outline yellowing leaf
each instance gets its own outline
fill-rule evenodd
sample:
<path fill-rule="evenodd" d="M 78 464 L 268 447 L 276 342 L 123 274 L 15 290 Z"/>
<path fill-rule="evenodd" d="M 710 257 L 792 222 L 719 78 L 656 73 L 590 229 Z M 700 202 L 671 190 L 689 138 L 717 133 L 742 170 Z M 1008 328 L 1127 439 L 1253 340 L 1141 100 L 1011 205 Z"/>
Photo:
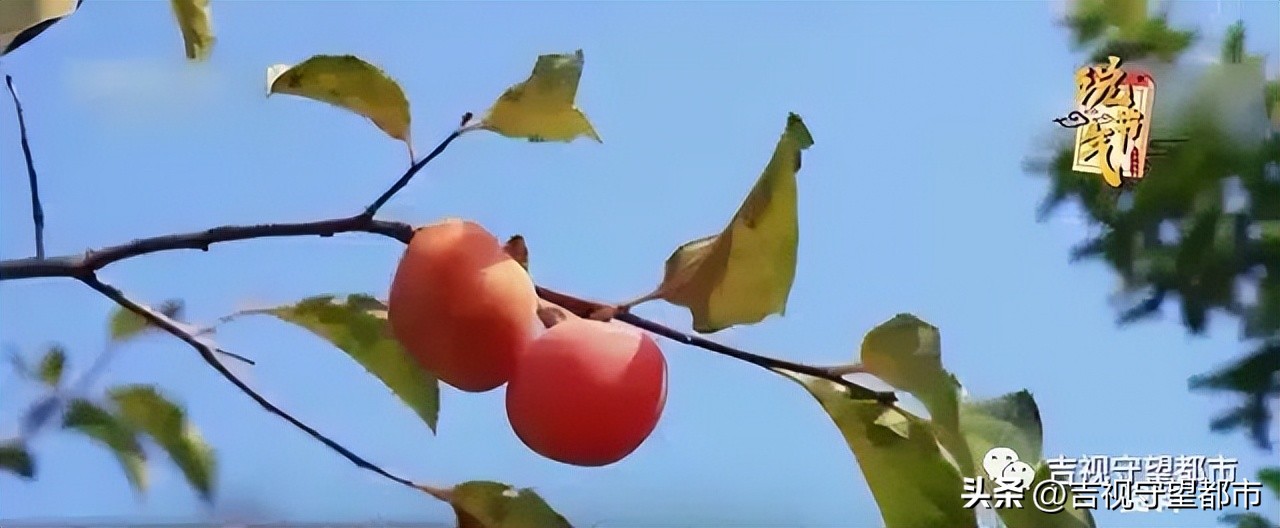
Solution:
<path fill-rule="evenodd" d="M 457 516 L 457 528 L 572 528 L 567 520 L 555 511 L 532 489 L 518 489 L 503 483 L 488 481 L 470 481 L 445 490 L 424 487 L 423 491 L 451 504 Z"/>
<path fill-rule="evenodd" d="M 586 136 L 598 142 L 603 142 L 584 114 L 574 105 L 585 58 L 581 49 L 572 54 L 549 54 L 539 56 L 528 79 L 507 89 L 497 100 L 482 119 L 478 128 L 490 130 L 508 137 L 525 138 L 531 141 L 553 141 L 570 142 L 580 136 Z"/>
<path fill-rule="evenodd" d="M 691 310 L 694 330 L 703 333 L 712 333 L 734 325 L 757 323 L 772 314 L 783 314 L 795 275 L 798 240 L 797 192 L 796 175 L 801 165 L 801 151 L 813 145 L 813 139 L 799 115 L 790 114 L 785 129 L 766 168 L 727 227 L 718 235 L 697 239 L 680 247 L 667 259 L 663 281 L 656 291 L 644 298 L 661 298 Z"/>
<path fill-rule="evenodd" d="M 84 0 L 2 0 L 0 6 L 0 56 L 6 55 L 30 41 L 54 24 L 74 12 Z"/>
<path fill-rule="evenodd" d="M 255 314 L 268 315 L 303 328 L 324 339 L 346 353 L 377 378 L 419 416 L 434 433 L 436 429 L 439 411 L 439 384 L 434 375 L 421 368 L 395 340 L 390 331 L 385 304 L 370 296 L 356 294 L 340 299 L 330 295 L 310 297 L 295 304 L 265 309 L 243 311 L 223 320 L 229 320 L 235 316 Z"/>
<path fill-rule="evenodd" d="M 410 120 L 409 102 L 400 85 L 379 68 L 355 56 L 316 55 L 294 66 L 280 64 L 269 67 L 267 71 L 268 96 L 276 93 L 294 95 L 330 104 L 366 117 L 392 138 L 410 143 Z"/>
<path fill-rule="evenodd" d="M 171 0 L 171 4 L 182 34 L 187 58 L 192 60 L 201 61 L 208 58 L 216 41 L 212 28 L 209 0 Z"/>
<path fill-rule="evenodd" d="M 874 498 L 887 528 L 976 528 L 975 511 L 965 508 L 962 498 L 963 482 L 956 468 L 948 461 L 939 447 L 929 422 L 894 408 L 872 401 L 853 399 L 845 388 L 827 380 L 783 370 L 774 370 L 806 388 L 833 420 L 853 453 Z"/>

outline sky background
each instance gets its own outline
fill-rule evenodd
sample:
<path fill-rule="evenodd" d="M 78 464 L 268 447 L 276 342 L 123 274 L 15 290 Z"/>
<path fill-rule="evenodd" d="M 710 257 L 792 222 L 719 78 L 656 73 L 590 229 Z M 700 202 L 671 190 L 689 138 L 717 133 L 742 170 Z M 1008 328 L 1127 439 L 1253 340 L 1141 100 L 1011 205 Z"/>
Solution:
<path fill-rule="evenodd" d="M 378 64 L 400 81 L 411 99 L 416 150 L 426 153 L 467 111 L 482 112 L 509 84 L 525 79 L 537 55 L 583 48 L 587 59 L 578 99 L 605 143 L 532 144 L 482 132 L 464 136 L 384 209 L 385 217 L 421 224 L 449 215 L 476 219 L 500 237 L 525 235 L 538 283 L 589 297 L 620 301 L 648 291 L 660 279 L 663 261 L 678 244 L 720 230 L 760 173 L 790 112 L 802 114 L 815 139 L 799 176 L 801 237 L 797 275 L 786 316 L 717 334 L 717 339 L 753 351 L 821 365 L 848 361 L 867 330 L 900 312 L 912 312 L 942 329 L 944 362 L 977 398 L 1026 388 L 1035 395 L 1044 421 L 1044 452 L 1050 455 L 1223 455 L 1240 458 L 1242 477 L 1276 459 L 1253 448 L 1242 434 L 1212 435 L 1207 421 L 1232 401 L 1188 392 L 1185 380 L 1241 353 L 1234 322 L 1219 319 L 1208 338 L 1187 338 L 1176 317 L 1120 330 L 1105 298 L 1118 282 L 1102 264 L 1069 265 L 1068 249 L 1088 233 L 1069 210 L 1042 224 L 1034 219 L 1047 182 L 1024 173 L 1021 163 L 1055 132 L 1050 121 L 1070 108 L 1073 71 L 1084 58 L 1069 51 L 1067 32 L 1053 22 L 1062 5 L 1050 2 L 626 3 L 213 2 L 218 44 L 209 63 L 187 65 L 167 1 L 92 2 L 2 62 L 23 95 L 46 210 L 48 253 L 67 254 L 137 238 L 222 225 L 329 218 L 356 213 L 396 178 L 407 162 L 403 147 L 357 116 L 297 97 L 264 97 L 265 67 L 323 53 L 352 53 Z M 477 395 L 444 388 L 438 436 L 347 356 L 304 331 L 263 317 L 221 328 L 220 344 L 259 362 L 236 370 L 269 399 L 363 456 L 401 475 L 441 485 L 486 478 L 534 488 L 579 526 L 880 526 L 879 513 L 848 449 L 822 409 L 795 383 L 727 358 L 664 341 L 671 375 L 667 408 L 655 434 L 628 459 L 606 468 L 575 468 L 541 458 L 520 444 L 505 421 L 502 390 Z M 207 509 L 161 454 L 151 466 L 152 490 L 142 501 L 133 496 L 113 456 L 81 437 L 50 430 L 35 443 L 40 478 L 32 483 L 0 475 L 0 519 L 91 517 L 134 520 L 453 521 L 447 506 L 356 467 L 256 405 L 209 369 L 190 348 L 163 334 L 123 348 L 97 387 L 126 382 L 156 383 L 180 401 L 218 453 L 219 503 Z M 191 320 L 203 323 L 240 308 L 325 293 L 386 293 L 402 245 L 370 235 L 243 242 L 131 260 L 105 269 L 100 276 L 144 301 L 185 298 Z M 34 357 L 53 340 L 68 346 L 74 376 L 104 349 L 110 302 L 70 279 L 0 283 L 0 343 Z M 12 107 L 0 106 L 0 258 L 32 255 L 29 198 Z M 1203 1 L 1174 5 L 1175 22 L 1200 26 L 1212 55 L 1228 23 L 1244 18 L 1252 51 L 1265 53 L 1275 76 L 1280 38 L 1276 2 Z M 1218 512 L 1099 513 L 1099 527 L 1211 527 Z M 16 435 L 18 418 L 39 389 L 0 369 L 0 438 Z M 687 330 L 687 310 L 652 302 L 638 312 Z"/>

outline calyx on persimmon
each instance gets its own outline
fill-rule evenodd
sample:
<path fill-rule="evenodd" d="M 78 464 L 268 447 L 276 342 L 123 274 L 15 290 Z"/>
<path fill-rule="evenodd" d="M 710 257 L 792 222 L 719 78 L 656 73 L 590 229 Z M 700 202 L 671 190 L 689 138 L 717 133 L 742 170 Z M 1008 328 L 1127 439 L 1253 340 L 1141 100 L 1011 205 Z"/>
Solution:
<path fill-rule="evenodd" d="M 388 301 L 388 318 L 394 337 L 423 367 L 451 386 L 467 392 L 484 392 L 501 386 L 510 378 L 517 353 L 531 341 L 535 334 L 537 299 L 533 283 L 525 269 L 505 252 L 497 238 L 476 222 L 451 218 L 419 228 L 414 234 L 396 270 Z"/>
<path fill-rule="evenodd" d="M 604 466 L 618 461 L 635 451 L 654 430 L 664 408 L 667 390 L 667 370 L 665 358 L 652 336 L 618 322 L 603 322 L 573 317 L 558 323 L 530 343 L 520 354 L 506 392 L 506 405 L 509 422 L 519 439 L 534 452 L 558 462 L 582 466 Z"/>

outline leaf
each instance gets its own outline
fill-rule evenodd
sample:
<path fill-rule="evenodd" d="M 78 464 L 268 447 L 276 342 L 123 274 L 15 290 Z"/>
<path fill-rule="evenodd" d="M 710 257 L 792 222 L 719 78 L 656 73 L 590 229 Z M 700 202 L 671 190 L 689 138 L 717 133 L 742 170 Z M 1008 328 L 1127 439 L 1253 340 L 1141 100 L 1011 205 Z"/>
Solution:
<path fill-rule="evenodd" d="M 1276 525 L 1260 514 L 1253 512 L 1235 513 L 1225 514 L 1219 517 L 1219 522 L 1232 525 L 1236 528 L 1276 528 Z"/>
<path fill-rule="evenodd" d="M 9 54 L 33 39 L 57 22 L 76 11 L 83 0 L 0 0 L 0 50 L 0 56 Z"/>
<path fill-rule="evenodd" d="M 988 451 L 996 447 L 1004 447 L 1012 449 L 1022 461 L 1034 467 L 1042 460 L 1042 425 L 1038 408 L 1031 394 L 1026 389 L 990 399 L 963 403 L 960 408 L 960 421 L 961 429 L 971 451 L 975 468 L 982 467 L 982 459 Z"/>
<path fill-rule="evenodd" d="M 40 380 L 49 386 L 55 388 L 59 386 L 61 382 L 66 362 L 66 355 L 65 348 L 60 345 L 53 345 L 45 354 L 40 361 L 37 372 Z"/>
<path fill-rule="evenodd" d="M 1257 478 L 1266 488 L 1270 489 L 1277 498 L 1280 498 L 1280 467 L 1268 467 L 1260 470 L 1258 474 Z"/>
<path fill-rule="evenodd" d="M 86 400 L 79 399 L 71 402 L 64 418 L 63 427 L 83 434 L 108 448 L 119 461 L 127 479 L 133 489 L 139 493 L 144 492 L 147 487 L 146 459 L 136 432 L 128 425 L 114 416 L 106 410 Z"/>
<path fill-rule="evenodd" d="M 525 138 L 531 141 L 550 141 L 571 142 L 579 136 L 586 136 L 598 142 L 603 142 L 583 112 L 574 105 L 584 63 L 584 55 L 582 49 L 570 54 L 547 54 L 539 56 L 528 79 L 509 88 L 497 99 L 479 123 L 479 127 L 511 138 Z"/>
<path fill-rule="evenodd" d="M 1030 498 L 1040 483 L 1050 479 L 1051 471 L 1047 464 L 1041 463 L 1038 467 L 1032 483 L 1026 492 L 1022 501 L 1022 509 L 1012 506 L 995 509 L 1007 528 L 1095 528 L 1096 524 L 1089 509 L 1077 509 L 1072 506 L 1074 499 L 1069 485 L 1065 485 L 1065 496 L 1064 509 L 1054 513 L 1043 512 Z"/>
<path fill-rule="evenodd" d="M 109 324 L 110 338 L 115 342 L 123 342 L 139 336 L 145 331 L 153 328 L 145 318 L 133 312 L 121 307 L 112 314 Z M 184 308 L 184 303 L 179 299 L 165 300 L 157 310 L 168 317 L 173 318 L 179 318 Z"/>
<path fill-rule="evenodd" d="M 528 488 L 518 489 L 503 483 L 488 481 L 470 481 L 456 486 L 450 490 L 424 489 L 428 493 L 451 504 L 456 514 L 459 528 L 571 528 L 569 522 L 549 506 L 536 492 Z"/>
<path fill-rule="evenodd" d="M 806 375 L 782 370 L 775 371 L 803 385 L 832 418 L 852 451 L 878 505 L 886 528 L 949 528 L 976 527 L 975 511 L 964 508 L 962 479 L 956 468 L 948 461 L 938 445 L 929 422 L 878 402 L 852 399 L 845 388 L 829 381 Z"/>
<path fill-rule="evenodd" d="M 30 454 L 25 447 L 20 441 L 13 440 L 0 443 L 0 468 L 7 470 L 27 479 L 34 478 L 35 470 L 34 462 Z"/>
<path fill-rule="evenodd" d="M 183 473 L 190 485 L 195 488 L 203 500 L 212 501 L 216 466 L 215 455 L 198 431 L 187 419 L 184 410 L 161 394 L 151 385 L 125 385 L 108 390 L 108 395 L 118 410 L 118 418 L 132 428 L 146 433 L 164 450 Z"/>
<path fill-rule="evenodd" d="M 940 333 L 937 328 L 910 314 L 897 315 L 868 332 L 861 345 L 860 360 L 865 370 L 897 388 L 911 393 L 925 405 L 941 443 L 954 457 L 963 475 L 972 476 L 975 472 L 969 447 L 960 433 L 959 384 L 953 375 L 944 369 L 941 362 Z"/>
<path fill-rule="evenodd" d="M 184 40 L 186 56 L 190 60 L 202 61 L 208 58 L 216 41 L 212 30 L 210 4 L 209 0 L 171 0 L 171 4 Z"/>
<path fill-rule="evenodd" d="M 1038 483 L 1050 478 L 1050 469 L 1042 459 L 1042 424 L 1038 408 L 1032 395 L 1026 389 L 991 399 L 962 403 L 960 407 L 960 426 L 972 456 L 974 467 L 982 469 L 984 456 L 993 448 L 1000 447 L 1012 449 L 1017 455 L 1019 460 L 1037 468 L 1037 473 L 1023 500 L 1023 508 L 1000 508 L 995 510 L 1009 528 L 1093 528 L 1094 522 L 1088 510 L 1071 507 L 1070 491 L 1067 489 L 1067 506 L 1063 513 L 1047 513 L 1040 510 L 1029 500 Z M 985 476 L 985 471 L 981 471 L 976 477 Z M 993 489 L 989 484 L 987 490 Z"/>
<path fill-rule="evenodd" d="M 439 411 L 439 385 L 437 379 L 414 361 L 393 337 L 387 319 L 385 304 L 368 295 L 352 294 L 341 300 L 331 295 L 311 297 L 292 305 L 248 311 L 241 313 L 271 315 L 283 321 L 300 326 L 331 343 L 346 353 L 382 382 L 398 397 L 425 421 L 433 433 L 436 429 Z"/>
<path fill-rule="evenodd" d="M 366 117 L 390 137 L 411 144 L 410 131 L 411 123 L 409 101 L 399 84 L 379 68 L 353 55 L 315 55 L 296 65 L 276 64 L 267 69 L 268 96 L 278 93 L 298 96 L 333 105 Z"/>
<path fill-rule="evenodd" d="M 794 113 L 789 115 L 785 129 L 766 168 L 729 224 L 720 234 L 691 241 L 678 248 L 666 261 L 664 277 L 656 291 L 645 298 L 659 298 L 690 309 L 695 331 L 702 333 L 712 333 L 734 325 L 755 323 L 774 313 L 783 315 L 795 275 L 798 235 L 796 174 L 801 166 L 801 151 L 813 145 L 813 139 L 800 117 Z"/>

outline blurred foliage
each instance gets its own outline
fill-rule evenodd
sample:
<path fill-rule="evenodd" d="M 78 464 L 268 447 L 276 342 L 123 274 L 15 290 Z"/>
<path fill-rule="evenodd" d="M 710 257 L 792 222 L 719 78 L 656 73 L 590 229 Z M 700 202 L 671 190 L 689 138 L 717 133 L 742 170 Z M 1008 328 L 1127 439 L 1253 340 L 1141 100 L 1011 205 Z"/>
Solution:
<path fill-rule="evenodd" d="M 1115 297 L 1121 325 L 1158 315 L 1167 302 L 1178 307 L 1183 325 L 1193 335 L 1204 334 L 1213 314 L 1239 319 L 1247 353 L 1216 371 L 1190 379 L 1191 389 L 1237 393 L 1242 402 L 1211 421 L 1213 431 L 1245 430 L 1259 447 L 1270 450 L 1271 403 L 1280 392 L 1280 218 L 1280 134 L 1276 134 L 1280 93 L 1280 82 L 1263 78 L 1263 60 L 1247 53 L 1245 26 L 1238 22 L 1225 33 L 1218 62 L 1206 68 L 1193 86 L 1158 85 L 1149 171 L 1137 185 L 1115 191 L 1096 176 L 1072 172 L 1072 148 L 1069 143 L 1028 162 L 1028 169 L 1046 176 L 1051 186 L 1039 210 L 1042 219 L 1064 203 L 1076 203 L 1099 234 L 1083 241 L 1071 251 L 1072 260 L 1102 260 L 1122 278 L 1122 289 Z M 1176 72 L 1190 67 L 1180 57 L 1197 39 L 1197 32 L 1169 28 L 1166 13 L 1147 14 L 1146 1 L 1078 1 L 1064 23 L 1072 31 L 1075 48 L 1095 63 L 1110 55 Z M 1161 94 L 1189 88 L 1191 96 L 1174 109 L 1161 109 Z M 1250 112 L 1243 120 L 1225 108 Z M 1269 129 L 1253 135 L 1257 123 Z"/>

